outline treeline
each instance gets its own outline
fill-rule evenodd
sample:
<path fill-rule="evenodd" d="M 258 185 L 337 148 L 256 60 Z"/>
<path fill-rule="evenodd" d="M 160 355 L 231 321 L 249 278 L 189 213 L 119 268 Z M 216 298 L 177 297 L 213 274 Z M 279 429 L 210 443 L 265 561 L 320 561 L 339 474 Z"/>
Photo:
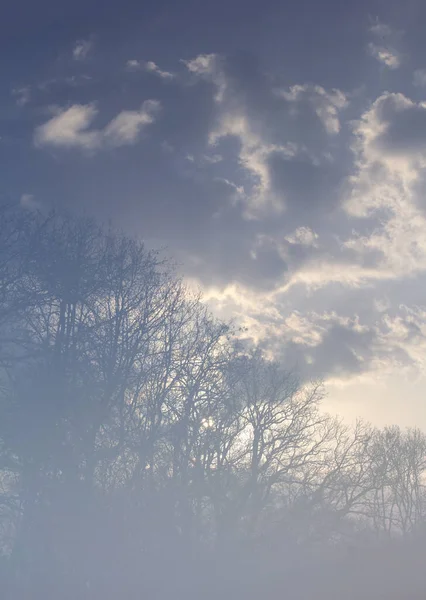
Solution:
<path fill-rule="evenodd" d="M 368 555 L 369 587 L 380 590 L 382 558 L 388 554 L 403 571 L 405 598 L 410 598 L 407 585 L 426 591 L 422 568 L 412 558 L 426 555 L 426 434 L 393 427 L 380 430 L 360 422 L 353 428 L 322 412 L 322 383 L 304 381 L 241 340 L 236 330 L 211 316 L 199 297 L 188 291 L 167 262 L 140 242 L 88 221 L 1 207 L 0 224 L 0 576 L 5 596 L 13 599 L 146 598 L 253 597 L 261 594 L 289 598 L 319 598 L 331 581 L 356 589 L 355 567 Z"/>

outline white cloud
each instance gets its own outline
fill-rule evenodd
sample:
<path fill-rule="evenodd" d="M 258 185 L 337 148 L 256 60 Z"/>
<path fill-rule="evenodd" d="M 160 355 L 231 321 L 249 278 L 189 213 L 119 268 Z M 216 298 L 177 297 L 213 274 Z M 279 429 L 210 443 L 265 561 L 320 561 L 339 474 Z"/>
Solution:
<path fill-rule="evenodd" d="M 283 324 L 283 319 L 272 294 L 258 291 L 237 283 L 230 283 L 223 286 L 210 286 L 203 289 L 203 301 L 210 305 L 210 306 L 218 316 L 226 320 L 233 317 L 240 326 L 248 328 L 248 336 L 258 343 L 267 336 L 270 328 L 276 328 L 274 334 L 278 334 L 279 329 Z M 199 284 L 194 282 L 193 287 L 199 289 Z M 262 315 L 262 321 L 258 318 Z"/>
<path fill-rule="evenodd" d="M 186 66 L 190 73 L 203 78 L 214 83 L 217 89 L 215 96 L 216 102 L 220 103 L 223 101 L 227 88 L 227 82 L 226 77 L 223 71 L 223 59 L 216 53 L 200 55 L 193 59 L 180 61 Z"/>
<path fill-rule="evenodd" d="M 241 145 L 239 156 L 239 163 L 252 175 L 253 183 L 251 194 L 247 196 L 247 203 L 246 218 L 256 218 L 265 211 L 271 210 L 276 213 L 284 210 L 284 205 L 272 190 L 271 181 L 267 160 L 272 152 L 278 152 L 288 157 L 294 156 L 297 150 L 293 145 L 281 146 L 265 142 L 261 136 L 253 130 L 249 119 L 241 113 L 225 112 L 221 119 L 217 128 L 211 132 L 209 140 L 212 147 L 216 146 L 221 139 L 231 136 L 239 138 Z"/>
<path fill-rule="evenodd" d="M 157 101 L 150 100 L 144 102 L 140 110 L 136 111 L 123 111 L 116 116 L 105 128 L 103 132 L 103 136 L 107 143 L 116 146 L 134 144 L 138 139 L 141 129 L 148 125 L 153 123 L 155 119 L 155 115 L 158 111 L 161 104 Z"/>
<path fill-rule="evenodd" d="M 85 60 L 93 48 L 93 40 L 78 40 L 75 44 L 72 53 L 74 60 L 81 61 Z"/>
<path fill-rule="evenodd" d="M 409 308 L 403 305 L 391 314 L 387 304 L 379 314 L 361 317 L 349 309 L 345 315 L 332 310 L 293 310 L 287 295 L 284 303 L 277 301 L 280 292 L 264 293 L 236 284 L 229 284 L 222 288 L 210 287 L 205 290 L 203 297 L 216 313 L 225 318 L 234 317 L 237 323 L 246 328 L 246 336 L 254 342 L 266 346 L 271 356 L 284 357 L 289 368 L 296 367 L 309 377 L 312 372 L 317 376 L 323 374 L 327 384 L 343 386 L 355 382 L 380 381 L 396 371 L 402 376 L 417 377 L 426 371 L 426 310 L 422 308 Z"/>
<path fill-rule="evenodd" d="M 368 50 L 370 55 L 390 69 L 397 69 L 401 64 L 401 58 L 400 54 L 396 49 L 401 34 L 393 30 L 389 25 L 379 22 L 370 27 L 369 31 L 375 41 L 370 42 L 368 45 Z"/>
<path fill-rule="evenodd" d="M 320 120 L 328 134 L 333 135 L 339 133 L 340 129 L 339 111 L 346 107 L 348 103 L 346 96 L 342 91 L 335 89 L 328 92 L 321 86 L 318 85 L 312 86 L 308 84 L 291 86 L 289 90 L 278 90 L 277 93 L 288 101 L 296 103 L 304 101 L 310 104 Z"/>
<path fill-rule="evenodd" d="M 378 255 L 378 266 L 382 274 L 394 279 L 407 277 L 417 272 L 426 270 L 426 220 L 422 214 L 408 203 L 402 203 L 399 208 L 393 210 L 390 217 L 370 235 L 352 238 L 346 242 L 346 247 L 355 250 L 361 256 L 368 256 L 374 253 Z"/>
<path fill-rule="evenodd" d="M 418 373 L 422 372 L 424 374 L 426 371 L 426 312 L 424 308 L 414 307 L 408 307 L 405 305 L 400 305 L 398 313 L 393 315 L 387 314 L 384 315 L 381 323 L 381 340 L 384 348 L 397 348 L 406 359 L 407 365 L 413 369 Z"/>
<path fill-rule="evenodd" d="M 379 321 L 370 323 L 363 322 L 358 315 L 349 311 L 345 316 L 329 309 L 321 312 L 314 310 L 302 311 L 292 309 L 287 294 L 284 302 L 279 302 L 280 292 L 261 292 L 236 284 L 232 284 L 219 288 L 209 287 L 203 295 L 206 302 L 222 317 L 227 318 L 232 315 L 240 325 L 246 329 L 246 336 L 255 343 L 267 348 L 269 355 L 283 359 L 290 368 L 299 368 L 305 377 L 325 375 L 326 381 L 349 381 L 362 375 L 368 377 L 382 368 L 389 372 L 395 364 L 400 350 L 398 341 L 386 334 L 388 329 L 385 323 L 386 315 L 380 315 Z M 413 365 L 411 359 L 406 359 L 404 364 L 408 367 Z"/>
<path fill-rule="evenodd" d="M 128 70 L 133 71 L 140 71 L 140 70 L 155 74 L 156 75 L 165 80 L 170 80 L 175 78 L 175 74 L 167 71 L 161 70 L 155 62 L 151 61 L 139 61 L 135 59 L 127 60 L 126 66 Z"/>
<path fill-rule="evenodd" d="M 230 107 L 222 112 L 215 129 L 210 133 L 209 140 L 211 146 L 216 147 L 221 140 L 227 137 L 237 137 L 240 143 L 239 162 L 244 169 L 252 176 L 252 188 L 251 193 L 247 195 L 247 205 L 245 213 L 246 218 L 257 218 L 268 212 L 278 213 L 285 210 L 285 193 L 278 193 L 273 189 L 271 173 L 268 161 L 272 155 L 281 155 L 284 160 L 291 160 L 305 149 L 291 141 L 281 144 L 269 143 L 266 137 L 261 134 L 257 123 L 244 114 L 244 110 L 231 102 Z M 318 107 L 319 117 L 323 122 L 328 133 L 335 133 L 338 128 L 338 121 L 334 111 L 337 110 L 335 105 L 329 105 L 329 111 L 325 103 Z M 336 95 L 335 102 L 343 102 L 340 98 Z"/>
<path fill-rule="evenodd" d="M 393 49 L 378 45 L 372 42 L 370 42 L 368 46 L 369 51 L 372 56 L 377 60 L 386 66 L 390 69 L 397 69 L 401 64 L 401 59 L 397 52 Z"/>
<path fill-rule="evenodd" d="M 426 166 L 426 103 L 416 103 L 401 94 L 386 93 L 378 98 L 354 125 L 354 171 L 348 182 L 344 208 L 348 220 L 344 227 L 351 225 L 349 219 L 368 217 L 377 219 L 380 211 L 380 218 L 368 231 L 348 233 L 334 248 L 326 247 L 311 254 L 308 248 L 318 248 L 318 236 L 310 228 L 301 226 L 281 240 L 275 239 L 270 242 L 279 255 L 291 265 L 285 282 L 277 282 L 276 293 L 286 294 L 297 285 L 315 290 L 331 284 L 339 284 L 356 289 L 391 280 L 396 280 L 426 269 L 426 218 L 416 204 L 413 185 L 418 182 L 422 166 Z M 278 152 L 288 161 L 301 154 L 307 155 L 308 150 L 292 142 L 271 143 L 268 133 L 246 108 L 225 73 L 221 59 L 215 55 L 202 55 L 185 63 L 189 71 L 213 83 L 217 89 L 216 99 L 218 106 L 216 125 L 210 133 L 210 145 L 216 147 L 225 137 L 236 137 L 240 144 L 238 152 L 239 163 L 251 177 L 251 186 L 244 183 L 245 194 L 239 196 L 239 201 L 245 203 L 245 218 L 257 218 L 285 210 L 285 189 L 276 191 L 270 165 L 270 157 Z M 328 136 L 337 136 L 341 127 L 341 111 L 349 104 L 345 94 L 339 90 L 327 90 L 321 86 L 304 84 L 276 90 L 276 94 L 298 110 L 299 106 L 314 111 Z M 302 261 L 292 264 L 290 245 L 305 246 Z M 387 28 L 381 27 L 375 33 L 389 36 Z"/>
<path fill-rule="evenodd" d="M 244 203 L 246 199 L 246 194 L 243 186 L 239 186 L 233 182 L 225 178 L 220 177 L 216 177 L 214 180 L 220 182 L 232 190 L 232 192 L 230 195 L 230 201 L 232 205 L 236 205 L 240 203 Z M 217 218 L 223 214 L 223 210 L 220 209 L 212 215 Z"/>
<path fill-rule="evenodd" d="M 134 59 L 131 59 L 127 61 L 126 65 L 127 69 L 132 70 L 138 70 L 141 68 L 141 64 L 138 60 Z"/>
<path fill-rule="evenodd" d="M 402 94 L 385 93 L 379 97 L 361 117 L 354 127 L 355 139 L 354 149 L 357 160 L 357 168 L 349 183 L 351 190 L 344 207 L 349 215 L 361 218 L 374 217 L 380 212 L 380 219 L 373 230 L 364 235 L 354 235 L 344 243 L 345 247 L 352 250 L 362 259 L 374 257 L 378 278 L 385 277 L 396 279 L 407 277 L 426 270 L 426 217 L 418 205 L 416 188 L 426 164 L 426 104 L 414 102 Z"/>
<path fill-rule="evenodd" d="M 181 60 L 185 64 L 189 71 L 197 75 L 212 75 L 217 71 L 218 55 L 211 53 L 213 54 L 208 54 L 200 55 L 193 59 L 189 60 Z"/>
<path fill-rule="evenodd" d="M 151 61 L 147 61 L 145 64 L 145 70 L 149 72 L 153 73 L 157 75 L 163 79 L 172 79 L 176 76 L 172 73 L 167 71 L 161 70 L 155 62 Z"/>
<path fill-rule="evenodd" d="M 332 250 L 303 255 L 303 262 L 294 264 L 294 271 L 287 273 L 287 280 L 276 288 L 279 293 L 288 293 L 293 287 L 302 285 L 312 290 L 337 283 L 357 289 L 375 282 L 398 279 L 426 268 L 426 219 L 416 206 L 413 195 L 413 185 L 418 181 L 420 165 L 426 165 L 426 103 L 415 103 L 401 94 L 386 94 L 379 97 L 361 117 L 354 127 L 355 171 L 348 181 L 349 193 L 345 199 L 344 209 L 348 218 L 375 216 L 378 210 L 386 211 L 377 225 L 367 233 L 352 233 L 337 244 L 338 256 Z M 202 55 L 185 63 L 191 72 L 214 83 L 217 88 L 218 115 L 216 125 L 210 133 L 210 146 L 216 146 L 226 137 L 236 137 L 240 144 L 238 156 L 240 164 L 251 177 L 251 188 L 245 185 L 245 194 L 238 197 L 245 205 L 245 218 L 257 218 L 285 210 L 285 188 L 275 191 L 269 159 L 278 152 L 289 161 L 306 150 L 291 142 L 279 144 L 270 142 L 259 123 L 245 108 L 234 91 L 232 80 L 227 79 L 221 60 L 215 55 Z M 298 104 L 315 112 L 327 135 L 334 136 L 340 132 L 340 112 L 349 104 L 345 94 L 339 90 L 326 91 L 324 87 L 305 84 L 276 90 L 276 94 L 299 109 Z M 288 244 L 318 248 L 317 235 L 310 228 L 301 226 L 283 239 L 270 242 L 287 263 L 290 256 Z M 381 27 L 376 32 L 388 37 L 388 29 Z"/>
<path fill-rule="evenodd" d="M 314 257 L 291 275 L 288 282 L 276 289 L 277 293 L 286 294 L 293 288 L 301 285 L 313 292 L 331 284 L 339 284 L 349 288 L 359 288 L 369 284 L 373 281 L 391 279 L 394 274 L 390 271 L 385 271 L 376 267 L 366 267 L 356 261 L 350 262 L 331 257 L 325 258 L 316 258 Z"/>
<path fill-rule="evenodd" d="M 223 139 L 230 137 L 237 138 L 240 144 L 238 160 L 251 180 L 245 195 L 245 209 L 244 216 L 248 219 L 257 219 L 268 213 L 280 213 L 286 209 L 286 199 L 285 190 L 275 190 L 271 169 L 271 159 L 279 155 L 285 160 L 290 160 L 306 150 L 303 145 L 290 140 L 285 140 L 281 143 L 274 142 L 269 124 L 264 127 L 247 109 L 246 103 L 241 100 L 238 88 L 236 90 L 234 80 L 227 75 L 223 58 L 216 54 L 203 54 L 191 60 L 182 60 L 191 74 L 213 84 L 217 88 L 214 96 L 218 110 L 216 123 L 209 135 L 209 145 L 216 148 Z M 309 110 L 314 112 L 326 133 L 330 135 L 336 135 L 340 129 L 339 112 L 349 103 L 342 91 L 334 89 L 328 92 L 321 86 L 306 85 L 293 86 L 288 90 L 271 88 L 265 91 L 273 106 L 277 96 L 286 101 L 282 103 L 283 116 L 289 116 L 288 101 L 296 105 L 301 102 L 309 105 Z M 307 155 L 308 160 L 314 162 L 315 158 Z"/>
<path fill-rule="evenodd" d="M 58 147 L 77 147 L 89 150 L 93 150 L 101 144 L 101 134 L 99 130 L 87 130 L 99 112 L 93 104 L 83 105 L 76 104 L 67 109 L 60 110 L 54 117 L 36 129 L 34 138 L 37 146 L 46 146 L 50 145 Z"/>
<path fill-rule="evenodd" d="M 386 92 L 377 98 L 368 109 L 355 124 L 354 131 L 356 138 L 354 149 L 357 155 L 360 168 L 360 173 L 366 180 L 366 184 L 371 187 L 372 183 L 383 185 L 386 184 L 397 192 L 398 197 L 403 192 L 410 193 L 410 187 L 418 178 L 419 170 L 426 165 L 426 103 L 422 102 L 417 103 L 400 93 L 390 93 Z M 389 195 L 391 189 L 387 189 L 386 194 Z"/>
<path fill-rule="evenodd" d="M 55 116 L 35 130 L 34 139 L 36 146 L 49 146 L 67 148 L 77 148 L 89 151 L 93 151 L 106 146 L 119 146 L 132 144 L 136 142 L 142 128 L 154 122 L 154 116 L 160 106 L 158 101 L 145 101 L 139 111 L 122 111 L 106 125 L 104 129 L 89 129 L 98 113 L 97 107 L 93 104 L 83 105 L 74 105 L 67 109 L 59 110 Z"/>
<path fill-rule="evenodd" d="M 292 244 L 299 244 L 304 246 L 308 246 L 317 247 L 318 245 L 317 241 L 318 235 L 311 229 L 309 227 L 301 226 L 295 230 L 292 234 L 288 235 L 285 239 Z"/>
<path fill-rule="evenodd" d="M 389 280 L 401 280 L 426 270 L 426 217 L 418 202 L 418 188 L 426 162 L 426 103 L 416 103 L 401 94 L 384 93 L 377 98 L 354 125 L 354 137 L 353 150 L 355 158 L 354 171 L 348 182 L 343 208 L 348 218 L 369 219 L 372 224 L 361 233 L 356 232 L 356 224 L 352 226 L 353 232 L 339 242 L 340 257 L 334 253 L 313 256 L 302 264 L 278 290 L 282 293 L 288 293 L 294 286 L 301 285 L 313 290 L 335 283 L 358 289 L 367 285 L 372 285 Z M 288 241 L 296 241 L 296 237 L 287 237 Z"/>

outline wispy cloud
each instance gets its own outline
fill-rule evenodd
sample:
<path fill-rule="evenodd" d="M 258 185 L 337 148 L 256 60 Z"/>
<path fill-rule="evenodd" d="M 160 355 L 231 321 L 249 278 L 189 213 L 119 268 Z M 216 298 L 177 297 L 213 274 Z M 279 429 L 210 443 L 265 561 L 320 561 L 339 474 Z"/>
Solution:
<path fill-rule="evenodd" d="M 227 80 L 223 68 L 223 58 L 218 54 L 212 53 L 210 54 L 202 54 L 190 60 L 181 60 L 191 74 L 205 79 L 215 84 L 217 90 L 215 95 L 215 99 L 219 104 L 223 101 L 227 86 Z"/>
<path fill-rule="evenodd" d="M 149 100 L 144 102 L 139 110 L 130 110 L 122 111 L 115 117 L 102 129 L 89 128 L 98 114 L 98 110 L 94 104 L 80 105 L 74 105 L 66 109 L 59 109 L 56 115 L 35 130 L 34 140 L 37 147 L 48 146 L 63 148 L 77 148 L 91 152 L 106 147 L 117 147 L 136 143 L 143 128 L 155 121 L 155 116 L 160 107 L 159 101 Z"/>
<path fill-rule="evenodd" d="M 390 69 L 396 69 L 400 67 L 401 63 L 401 56 L 396 47 L 398 40 L 400 34 L 392 29 L 389 25 L 378 22 L 371 27 L 369 31 L 374 40 L 368 44 L 368 50 L 371 56 Z"/>
<path fill-rule="evenodd" d="M 147 61 L 145 64 L 145 70 L 149 72 L 153 73 L 157 75 L 163 79 L 171 79 L 175 77 L 176 76 L 172 73 L 167 71 L 161 70 L 155 62 L 151 61 Z"/>
<path fill-rule="evenodd" d="M 212 53 L 210 54 L 201 54 L 194 58 L 189 60 L 182 59 L 182 62 L 185 64 L 189 71 L 197 75 L 213 75 L 217 71 L 220 58 L 216 53 Z"/>
<path fill-rule="evenodd" d="M 16 104 L 21 107 L 22 107 L 29 103 L 31 99 L 31 90 L 30 86 L 24 86 L 16 88 L 12 89 L 12 93 L 16 98 Z"/>
<path fill-rule="evenodd" d="M 391 27 L 387 24 L 378 21 L 373 25 L 369 28 L 370 33 L 379 38 L 389 38 L 393 35 L 393 31 Z"/>
<path fill-rule="evenodd" d="M 247 219 L 259 219 L 270 213 L 282 213 L 286 208 L 287 189 L 279 189 L 277 173 L 279 161 L 286 161 L 290 164 L 292 160 L 304 154 L 304 161 L 310 164 L 317 159 L 307 153 L 303 145 L 295 141 L 291 133 L 287 140 L 280 136 L 282 141 L 277 141 L 278 137 L 268 121 L 269 117 L 266 109 L 264 118 L 257 118 L 250 108 L 252 95 L 242 96 L 241 82 L 234 75 L 230 74 L 230 66 L 222 56 L 214 54 L 202 54 L 193 59 L 182 61 L 193 76 L 199 79 L 213 84 L 215 102 L 217 109 L 217 118 L 209 136 L 210 147 L 217 149 L 226 138 L 236 138 L 239 142 L 239 150 L 238 161 L 249 180 L 243 202 L 245 206 L 244 214 Z M 319 129 L 309 135 L 336 136 L 340 130 L 340 112 L 349 103 L 344 93 L 335 89 L 328 91 L 321 86 L 309 85 L 296 85 L 289 88 L 277 88 L 265 79 L 261 93 L 275 114 L 278 106 L 283 123 L 288 122 L 294 131 L 295 118 L 307 112 L 310 119 L 312 114 Z"/>
<path fill-rule="evenodd" d="M 127 70 L 132 71 L 143 71 L 151 73 L 156 75 L 164 80 L 172 80 L 177 76 L 173 73 L 160 69 L 156 63 L 152 61 L 140 61 L 135 59 L 127 60 L 126 66 Z"/>
<path fill-rule="evenodd" d="M 368 46 L 369 51 L 371 55 L 380 62 L 386 66 L 391 69 L 395 69 L 399 68 L 401 63 L 401 59 L 397 52 L 389 48 L 383 47 L 371 42 Z"/>
<path fill-rule="evenodd" d="M 294 244 L 300 244 L 304 246 L 310 246 L 317 247 L 318 243 L 318 235 L 310 228 L 305 226 L 301 226 L 295 230 L 292 234 L 290 234 L 285 238 L 289 243 Z"/>
<path fill-rule="evenodd" d="M 108 145 L 116 146 L 134 144 L 137 140 L 142 129 L 148 125 L 152 124 L 160 107 L 159 101 L 150 100 L 144 102 L 140 110 L 132 111 L 129 110 L 120 112 L 103 130 L 103 138 Z"/>
<path fill-rule="evenodd" d="M 289 90 L 278 90 L 277 93 L 290 102 L 296 103 L 305 101 L 312 105 L 314 110 L 327 132 L 332 136 L 340 132 L 340 125 L 339 112 L 348 105 L 348 101 L 345 95 L 342 91 L 334 89 L 330 91 L 326 91 L 322 86 L 316 85 L 314 86 L 306 84 L 304 85 L 297 85 L 291 86 Z"/>
<path fill-rule="evenodd" d="M 89 54 L 92 50 L 94 45 L 93 39 L 88 39 L 84 40 L 78 40 L 75 44 L 72 53 L 73 59 L 77 61 L 82 61 L 86 59 Z"/>

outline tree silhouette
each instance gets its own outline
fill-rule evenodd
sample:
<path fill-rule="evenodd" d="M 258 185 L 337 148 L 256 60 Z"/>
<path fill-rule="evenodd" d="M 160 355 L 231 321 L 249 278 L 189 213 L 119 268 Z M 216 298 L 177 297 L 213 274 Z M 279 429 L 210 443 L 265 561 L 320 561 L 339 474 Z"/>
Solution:
<path fill-rule="evenodd" d="M 0 574 L 9 598 L 115 598 L 168 597 L 172 592 L 186 597 L 273 594 L 287 592 L 287 597 L 330 597 L 333 583 L 347 598 L 356 589 L 357 549 L 371 553 L 370 588 L 380 590 L 379 566 L 396 560 L 392 550 L 397 542 L 406 598 L 420 571 L 404 557 L 425 553 L 426 486 L 426 436 L 418 430 L 401 431 L 397 426 L 378 430 L 360 421 L 352 428 L 321 410 L 324 388 L 321 382 L 304 381 L 280 364 L 264 357 L 260 349 L 239 344 L 238 330 L 211 315 L 200 297 L 191 293 L 175 275 L 169 263 L 137 241 L 87 220 L 25 212 L 2 206 L 0 224 L 0 552 Z M 332 575 L 338 563 L 342 567 L 338 578 Z M 311 573 L 311 584 L 300 574 Z"/>

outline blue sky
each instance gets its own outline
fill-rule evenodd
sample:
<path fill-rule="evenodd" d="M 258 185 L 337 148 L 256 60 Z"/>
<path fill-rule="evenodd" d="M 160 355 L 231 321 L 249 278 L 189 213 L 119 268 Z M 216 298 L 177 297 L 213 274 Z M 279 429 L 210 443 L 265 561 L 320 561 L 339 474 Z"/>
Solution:
<path fill-rule="evenodd" d="M 25 210 L 59 208 L 112 221 L 130 233 L 142 236 L 150 246 L 167 247 L 192 287 L 200 286 L 214 312 L 247 326 L 247 334 L 304 376 L 325 378 L 329 392 L 328 407 L 351 419 L 358 415 L 379 423 L 395 422 L 426 427 L 425 379 L 426 353 L 426 202 L 424 198 L 426 154 L 426 5 L 421 0 L 368 2 L 308 1 L 294 3 L 229 0 L 213 2 L 55 2 L 46 0 L 36 3 L 19 1 L 5 9 L 0 27 L 0 147 L 2 199 L 20 203 Z"/>

